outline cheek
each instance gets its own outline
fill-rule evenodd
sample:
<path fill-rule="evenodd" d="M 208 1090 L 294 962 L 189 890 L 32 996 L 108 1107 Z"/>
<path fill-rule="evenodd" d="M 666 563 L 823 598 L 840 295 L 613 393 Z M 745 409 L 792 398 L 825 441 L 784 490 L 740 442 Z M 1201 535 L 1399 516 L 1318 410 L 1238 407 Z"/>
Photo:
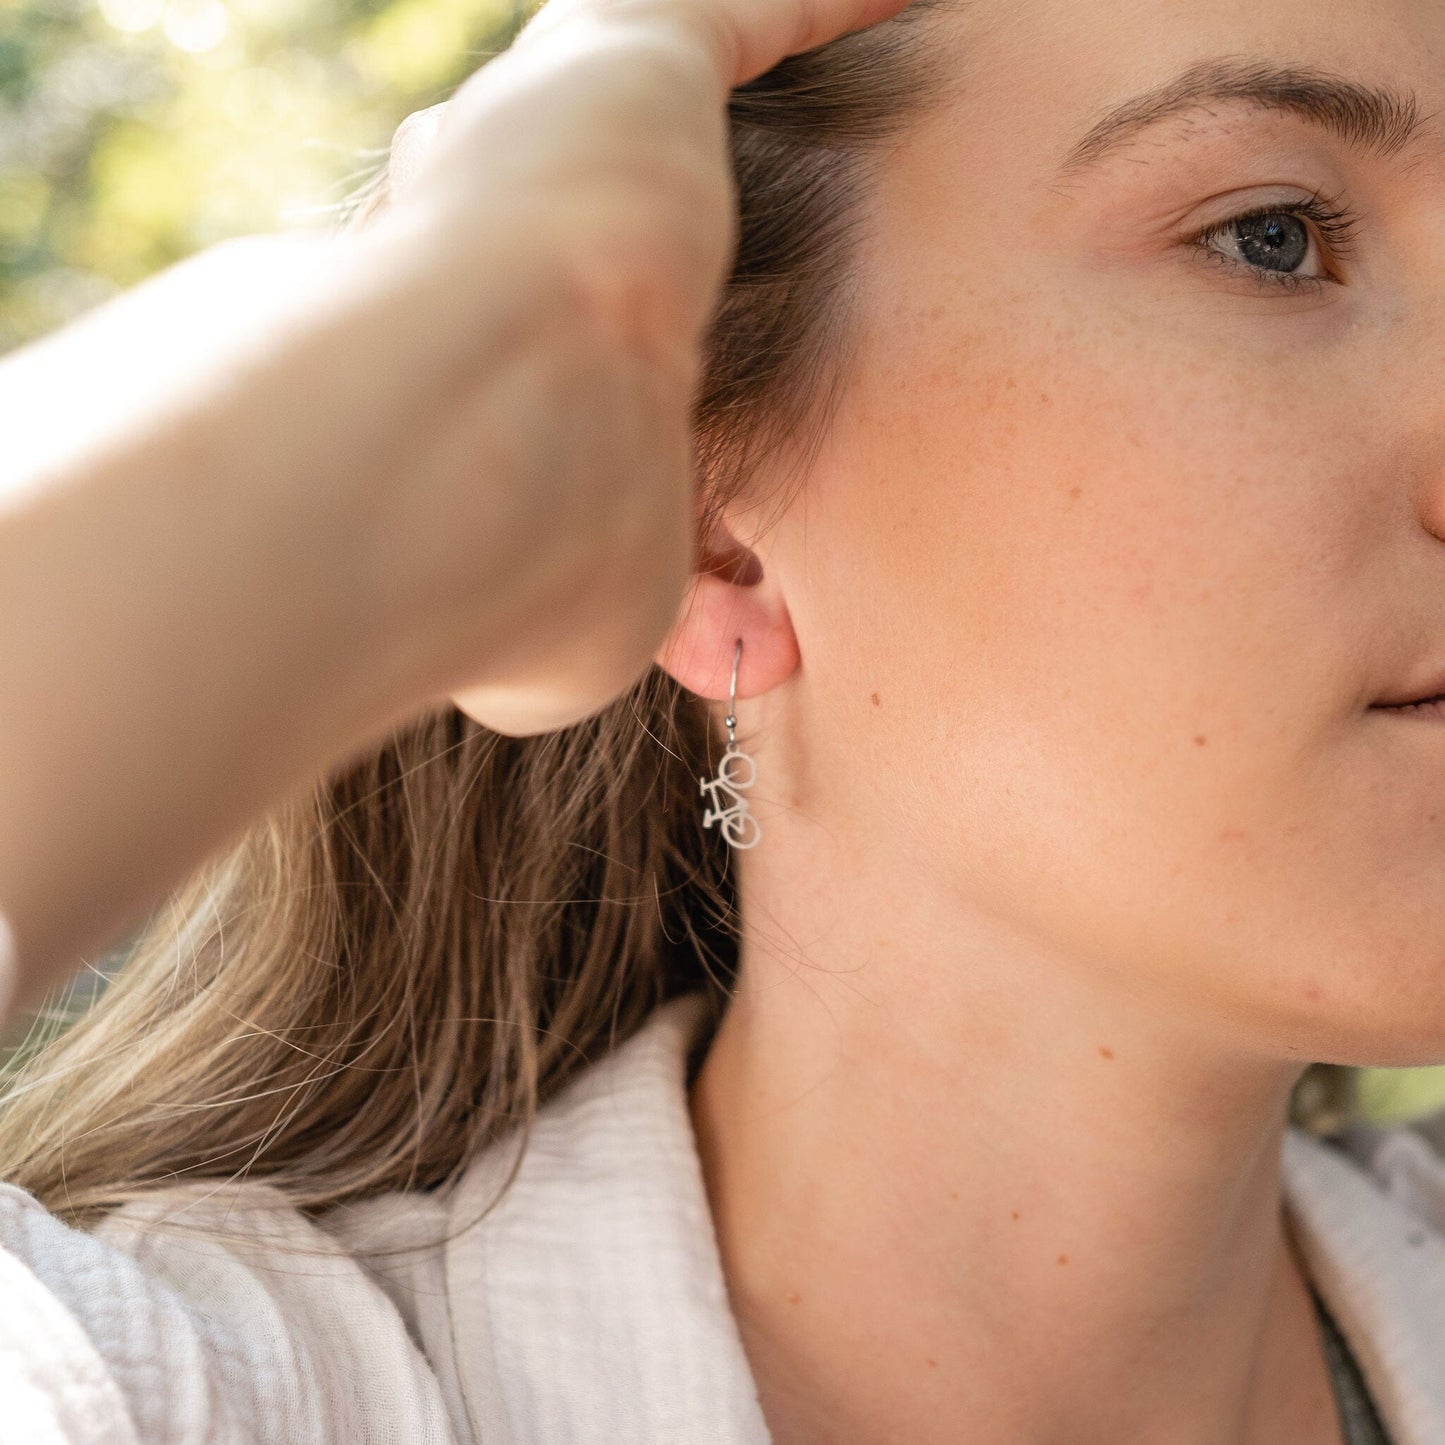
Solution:
<path fill-rule="evenodd" d="M 869 594 L 881 603 L 861 622 L 912 634 L 940 663 L 930 674 L 940 702 L 978 710 L 991 729 L 1002 715 L 1055 729 L 1072 724 L 1109 765 L 1107 737 L 1129 734 L 1132 759 L 1142 737 L 1169 754 L 1204 709 L 1218 726 L 1242 726 L 1264 706 L 1288 706 L 1290 680 L 1297 680 L 1299 705 L 1318 707 L 1347 662 L 1327 624 L 1352 609 L 1359 559 L 1344 555 L 1370 533 L 1358 515 L 1369 502 L 1339 469 L 1351 446 L 1320 425 L 1331 409 L 1302 390 L 1290 402 L 1266 395 L 1223 357 L 1201 367 L 1086 329 L 1027 333 L 1014 318 L 1012 348 L 938 328 L 878 347 L 844 408 L 825 468 L 827 490 L 812 524 L 841 531 L 827 555 L 870 570 Z"/>
<path fill-rule="evenodd" d="M 871 348 L 809 482 L 802 589 L 794 613 L 812 682 L 828 700 L 829 725 L 811 740 L 822 778 L 850 777 L 846 806 L 871 836 L 898 836 L 913 865 L 1051 943 L 1075 953 L 1084 938 L 1101 966 L 1233 1013 L 1246 995 L 1274 1029 L 1309 1036 L 1309 1021 L 1363 983 L 1360 966 L 1380 939 L 1382 893 L 1367 901 L 1359 880 L 1385 876 L 1402 818 L 1379 824 L 1377 759 L 1366 756 L 1356 704 L 1367 647 L 1367 569 L 1381 548 L 1362 440 L 1320 386 L 1285 393 L 1222 355 L 1206 366 L 1081 328 L 1026 347 L 1015 325 L 1011 348 L 920 327 Z"/>

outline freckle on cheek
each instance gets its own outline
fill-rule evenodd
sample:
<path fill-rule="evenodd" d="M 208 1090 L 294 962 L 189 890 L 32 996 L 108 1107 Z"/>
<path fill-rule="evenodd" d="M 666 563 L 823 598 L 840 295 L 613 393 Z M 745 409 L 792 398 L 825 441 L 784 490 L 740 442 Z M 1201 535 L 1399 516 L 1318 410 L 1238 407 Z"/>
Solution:
<path fill-rule="evenodd" d="M 880 703 L 880 698 L 879 693 L 875 692 L 871 694 L 871 701 L 874 706 L 878 706 Z"/>
<path fill-rule="evenodd" d="M 1099 1054 L 1105 1059 L 1112 1060 L 1115 1056 L 1114 1051 L 1106 1046 L 1099 1045 Z"/>
<path fill-rule="evenodd" d="M 1068 1265 L 1068 1258 L 1067 1254 L 1059 1254 L 1057 1261 L 1058 1265 Z"/>
<path fill-rule="evenodd" d="M 1201 734 L 1202 735 L 1195 735 L 1193 740 L 1196 746 L 1202 747 L 1207 745 L 1207 740 L 1206 736 Z"/>

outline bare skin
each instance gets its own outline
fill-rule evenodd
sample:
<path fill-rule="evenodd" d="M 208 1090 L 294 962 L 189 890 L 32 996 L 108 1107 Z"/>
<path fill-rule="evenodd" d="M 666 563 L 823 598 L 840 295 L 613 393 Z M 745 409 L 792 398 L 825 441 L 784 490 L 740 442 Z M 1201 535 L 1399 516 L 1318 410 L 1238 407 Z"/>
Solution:
<path fill-rule="evenodd" d="M 1445 675 L 1445 291 L 1438 260 L 1445 223 L 1445 13 L 1426 0 L 1354 5 L 997 0 L 947 22 L 960 49 L 958 91 L 906 135 L 882 173 L 862 257 L 863 342 L 834 430 L 797 500 L 767 532 L 741 507 L 729 525 L 762 564 L 755 586 L 700 576 L 661 660 L 689 687 L 724 698 L 734 637 L 742 637 L 738 738 L 759 766 L 750 797 L 763 842 L 737 858 L 743 932 L 741 981 L 690 1100 L 729 1285 L 770 1424 L 783 1445 L 978 1442 L 982 1445 L 1337 1445 L 1318 1328 L 1281 1217 L 1279 1154 L 1289 1091 L 1307 1059 L 1399 1066 L 1445 1059 L 1445 728 L 1370 705 Z M 1152 126 L 1090 168 L 1059 175 L 1060 161 L 1106 110 L 1208 58 L 1310 68 L 1419 97 L 1409 145 L 1361 144 L 1276 107 L 1224 99 Z M 1262 203 L 1287 212 L 1318 191 L 1361 216 L 1348 252 L 1306 220 L 1289 290 L 1220 223 Z"/>

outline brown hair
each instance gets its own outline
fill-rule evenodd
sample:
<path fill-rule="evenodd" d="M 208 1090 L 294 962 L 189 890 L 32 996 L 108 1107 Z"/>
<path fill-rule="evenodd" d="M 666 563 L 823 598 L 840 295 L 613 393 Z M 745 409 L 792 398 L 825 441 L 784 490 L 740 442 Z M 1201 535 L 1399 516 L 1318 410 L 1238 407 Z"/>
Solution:
<path fill-rule="evenodd" d="M 15 1069 L 0 1100 L 0 1173 L 72 1224 L 89 1225 L 120 1204 L 176 1182 L 246 1178 L 276 1185 L 279 1200 L 310 1213 L 391 1190 L 427 1188 L 454 1180 L 480 1147 L 518 1128 L 524 1141 L 537 1107 L 668 998 L 701 987 L 720 1010 L 736 963 L 736 918 L 725 845 L 701 826 L 698 778 L 712 773 L 720 749 L 706 704 L 654 666 L 622 697 L 583 724 L 523 740 L 492 733 L 450 706 L 429 712 L 266 816 L 233 849 L 210 861 L 155 914 L 102 995 Z M 729 113 L 741 219 L 737 258 L 710 327 L 694 415 L 704 529 L 767 461 L 786 457 L 798 478 L 827 425 L 849 358 L 850 249 L 885 142 L 947 85 L 949 56 L 927 21 L 961 0 L 917 0 L 896 18 L 792 58 L 732 93 Z M 346 225 L 363 225 L 386 204 L 385 172 L 355 195 Z"/>
<path fill-rule="evenodd" d="M 702 987 L 720 1010 L 736 960 L 736 921 L 725 846 L 701 827 L 698 778 L 712 773 L 720 747 L 704 704 L 655 666 L 626 694 L 588 721 L 541 738 L 515 739 L 490 732 L 451 707 L 429 713 L 261 820 L 234 849 L 207 864 L 157 912 L 96 1004 L 91 1005 L 15 1069 L 0 1102 L 0 1172 L 69 1222 L 87 1226 L 117 1205 L 178 1181 L 248 1178 L 275 1185 L 279 1200 L 311 1213 L 390 1190 L 427 1188 L 453 1180 L 478 1149 L 517 1128 L 524 1142 L 535 1110 L 585 1064 L 629 1035 L 662 1000 Z M 741 216 L 737 258 L 711 325 L 694 417 L 705 525 L 764 465 L 786 457 L 798 478 L 824 433 L 850 358 L 851 240 L 865 217 L 869 175 L 900 128 L 946 88 L 954 59 L 927 22 L 963 0 L 917 0 L 895 19 L 790 59 L 732 94 L 729 113 Z M 1345 1119 L 1352 1071 L 1314 1067 L 1296 1089 L 1295 1120 L 1323 1130 Z M 386 205 L 385 171 L 354 195 L 348 225 L 363 224 Z"/>

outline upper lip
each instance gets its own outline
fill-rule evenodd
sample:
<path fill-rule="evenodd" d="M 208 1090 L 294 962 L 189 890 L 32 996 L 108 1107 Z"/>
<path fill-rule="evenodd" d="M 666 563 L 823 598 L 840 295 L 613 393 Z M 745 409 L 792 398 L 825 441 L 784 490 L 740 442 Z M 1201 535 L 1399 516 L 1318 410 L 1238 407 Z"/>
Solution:
<path fill-rule="evenodd" d="M 1379 699 L 1373 706 L 1395 706 L 1424 701 L 1445 695 L 1445 666 L 1441 666 L 1431 678 L 1424 681 L 1418 686 L 1391 696 Z"/>

